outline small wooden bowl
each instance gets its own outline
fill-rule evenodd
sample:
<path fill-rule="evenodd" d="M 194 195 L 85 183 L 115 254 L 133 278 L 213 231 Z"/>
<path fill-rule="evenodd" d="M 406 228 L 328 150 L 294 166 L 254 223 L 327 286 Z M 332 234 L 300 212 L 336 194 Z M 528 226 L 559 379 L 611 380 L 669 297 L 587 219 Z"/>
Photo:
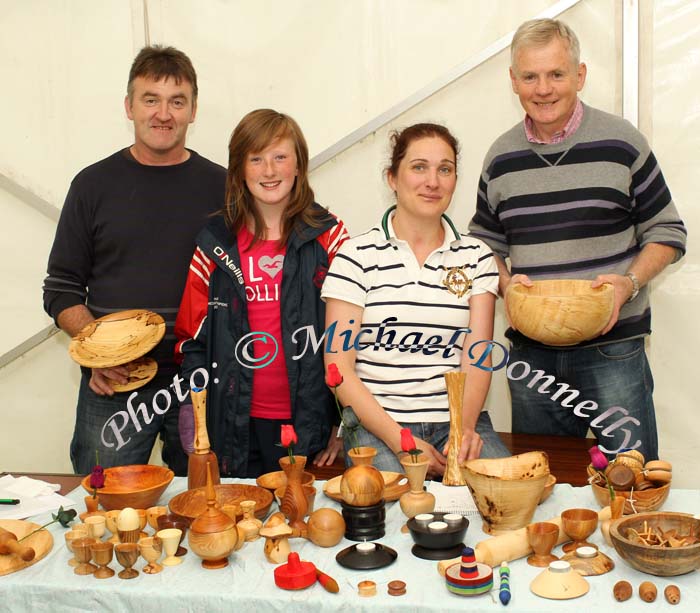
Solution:
<path fill-rule="evenodd" d="M 633 542 L 627 537 L 628 531 L 632 528 L 640 532 L 644 530 L 644 521 L 650 527 L 659 527 L 665 531 L 675 529 L 681 534 L 688 534 L 693 530 L 696 535 L 700 533 L 700 519 L 696 519 L 690 514 L 670 512 L 649 512 L 626 517 L 613 521 L 610 528 L 610 535 L 614 548 L 621 557 L 634 568 L 645 573 L 660 576 L 674 576 L 684 574 L 700 567 L 700 543 L 681 547 L 669 547 L 649 546 Z"/>
<path fill-rule="evenodd" d="M 259 476 L 256 480 L 256 484 L 260 487 L 267 489 L 273 492 L 279 488 L 287 485 L 287 479 L 283 470 L 266 473 Z M 311 472 L 304 471 L 302 475 L 302 485 L 312 485 L 315 480 L 315 476 Z"/>
<path fill-rule="evenodd" d="M 174 472 L 166 467 L 147 464 L 148 465 L 130 465 L 107 468 L 104 470 L 105 478 L 105 486 L 97 491 L 100 505 L 107 510 L 118 510 L 128 507 L 139 509 L 145 509 L 155 505 L 174 477 Z M 89 483 L 91 475 L 86 475 L 80 483 L 87 492 L 92 493 Z"/>
<path fill-rule="evenodd" d="M 517 284 L 510 286 L 506 292 L 506 306 L 513 326 L 524 335 L 547 345 L 558 346 L 570 346 L 597 337 L 605 327 L 611 316 L 614 305 L 614 288 L 610 283 L 592 290 L 590 280 L 580 280 L 562 279 L 554 280 L 534 281 L 532 287 Z"/>
<path fill-rule="evenodd" d="M 626 491 L 621 491 L 615 490 L 615 496 L 620 496 L 625 498 L 624 515 L 630 515 L 636 512 L 640 513 L 645 512 L 654 511 L 660 508 L 664 503 L 668 497 L 670 490 L 670 483 L 660 487 L 642 490 Z M 591 486 L 594 496 L 601 507 L 609 506 L 610 502 L 610 493 L 607 487 L 602 487 L 592 482 Z M 632 496 L 634 504 L 634 509 L 630 503 L 630 496 Z"/>

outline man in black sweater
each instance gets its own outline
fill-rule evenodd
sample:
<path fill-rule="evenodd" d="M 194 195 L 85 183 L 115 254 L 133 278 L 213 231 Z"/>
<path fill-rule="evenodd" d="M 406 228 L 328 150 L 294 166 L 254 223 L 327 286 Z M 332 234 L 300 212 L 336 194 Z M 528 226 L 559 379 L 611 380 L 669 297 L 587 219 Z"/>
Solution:
<path fill-rule="evenodd" d="M 158 433 L 164 441 L 163 458 L 177 474 L 186 474 L 187 458 L 180 444 L 177 427 L 179 402 L 190 384 L 172 380 L 177 372 L 173 359 L 174 341 L 173 328 L 195 242 L 195 237 L 209 215 L 223 206 L 226 170 L 185 147 L 186 131 L 195 118 L 197 107 L 197 76 L 187 55 L 171 47 L 152 46 L 143 48 L 132 64 L 125 101 L 126 115 L 134 122 L 135 144 L 82 170 L 74 179 L 65 201 L 48 264 L 48 274 L 44 283 L 44 307 L 61 329 L 73 336 L 94 318 L 129 308 L 147 309 L 159 313 L 166 321 L 166 336 L 150 355 L 158 362 L 158 373 L 150 383 L 133 392 L 114 393 L 112 382 L 127 383 L 126 367 L 82 369 L 75 428 L 70 450 L 74 470 L 78 473 L 91 472 L 97 449 L 102 466 L 147 463 Z"/>

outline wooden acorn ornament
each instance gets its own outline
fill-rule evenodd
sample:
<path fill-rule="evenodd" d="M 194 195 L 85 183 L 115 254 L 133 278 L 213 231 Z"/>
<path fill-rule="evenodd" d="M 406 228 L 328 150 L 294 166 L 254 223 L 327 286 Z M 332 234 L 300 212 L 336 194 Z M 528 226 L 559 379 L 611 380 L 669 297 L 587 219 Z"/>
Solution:
<path fill-rule="evenodd" d="M 672 584 L 667 586 L 664 591 L 664 595 L 666 599 L 670 604 L 674 605 L 680 603 L 681 597 L 680 590 L 678 586 Z"/>
<path fill-rule="evenodd" d="M 621 602 L 627 601 L 632 595 L 633 590 L 631 585 L 628 581 L 622 580 L 615 583 L 613 590 L 613 594 L 616 601 Z"/>
<path fill-rule="evenodd" d="M 640 584 L 639 589 L 639 594 L 640 598 L 646 602 L 650 603 L 655 601 L 657 596 L 657 589 L 654 583 L 649 581 L 645 581 Z"/>

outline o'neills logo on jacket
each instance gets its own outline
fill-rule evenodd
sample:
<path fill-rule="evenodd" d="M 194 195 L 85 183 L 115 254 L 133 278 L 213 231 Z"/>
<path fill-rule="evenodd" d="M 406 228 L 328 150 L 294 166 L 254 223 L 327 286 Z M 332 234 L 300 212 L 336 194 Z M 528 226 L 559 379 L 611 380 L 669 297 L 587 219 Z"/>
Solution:
<path fill-rule="evenodd" d="M 219 246 L 214 246 L 213 253 L 223 262 L 225 266 L 232 270 L 238 280 L 239 284 L 244 285 L 244 279 L 243 274 L 239 267 L 235 264 L 231 257 L 227 254 L 223 248 Z"/>

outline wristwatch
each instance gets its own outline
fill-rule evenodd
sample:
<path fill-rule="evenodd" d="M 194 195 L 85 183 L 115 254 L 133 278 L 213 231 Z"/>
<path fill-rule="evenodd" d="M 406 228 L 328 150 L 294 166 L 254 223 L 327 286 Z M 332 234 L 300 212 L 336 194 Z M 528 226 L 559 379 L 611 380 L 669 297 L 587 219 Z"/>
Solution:
<path fill-rule="evenodd" d="M 628 272 L 625 276 L 631 280 L 633 287 L 632 293 L 626 302 L 631 302 L 638 296 L 640 289 L 639 282 L 636 276 L 633 272 Z"/>

